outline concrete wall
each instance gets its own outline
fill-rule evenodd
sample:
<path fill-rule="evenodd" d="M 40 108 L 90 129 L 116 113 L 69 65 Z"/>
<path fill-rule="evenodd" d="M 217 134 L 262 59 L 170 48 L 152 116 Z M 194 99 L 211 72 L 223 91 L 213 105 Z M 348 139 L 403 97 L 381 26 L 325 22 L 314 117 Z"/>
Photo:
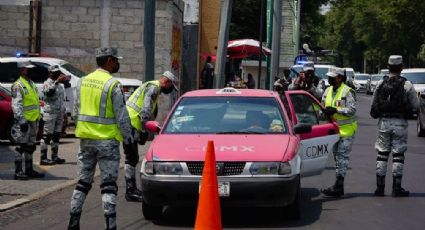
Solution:
<path fill-rule="evenodd" d="M 42 0 L 42 22 L 41 49 L 42 55 L 56 57 L 66 60 L 87 72 L 93 71 L 96 67 L 94 55 L 94 49 L 102 45 L 102 19 L 102 0 Z M 124 58 L 121 63 L 121 69 L 116 76 L 143 79 L 144 68 L 143 63 L 143 28 L 144 0 L 110 0 L 110 17 L 105 18 L 110 22 L 108 42 L 111 46 L 117 47 L 120 53 Z M 182 36 L 178 37 L 172 28 L 182 27 L 183 11 L 183 0 L 156 0 L 155 71 L 156 77 L 164 71 L 172 69 L 173 42 L 175 50 L 181 49 Z M 0 56 L 13 56 L 16 51 L 28 52 L 29 8 L 29 1 L 16 2 L 17 6 L 3 0 L 0 4 Z M 178 68 L 173 71 L 178 74 L 182 71 Z M 175 47 L 179 43 L 181 48 Z M 179 54 L 174 51 L 174 55 Z"/>

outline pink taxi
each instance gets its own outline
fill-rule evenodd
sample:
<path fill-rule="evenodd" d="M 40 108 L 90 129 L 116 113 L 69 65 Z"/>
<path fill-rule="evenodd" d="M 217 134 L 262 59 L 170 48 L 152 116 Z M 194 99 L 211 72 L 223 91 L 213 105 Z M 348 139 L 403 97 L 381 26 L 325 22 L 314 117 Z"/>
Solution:
<path fill-rule="evenodd" d="M 315 98 L 305 91 L 288 91 L 282 98 L 276 92 L 264 90 L 224 88 L 224 89 L 199 90 L 189 92 L 180 97 L 166 119 L 162 128 L 156 121 L 147 122 L 146 127 L 150 132 L 158 132 L 143 160 L 141 170 L 141 178 L 143 197 L 143 213 L 146 219 L 155 219 L 161 216 L 164 206 L 178 206 L 197 205 L 199 189 L 205 155 L 205 150 L 208 140 L 214 141 L 220 197 L 222 206 L 240 206 L 279 207 L 293 218 L 300 218 L 300 177 L 320 174 L 324 168 L 334 145 L 339 137 L 337 124 L 321 113 L 323 108 Z"/>

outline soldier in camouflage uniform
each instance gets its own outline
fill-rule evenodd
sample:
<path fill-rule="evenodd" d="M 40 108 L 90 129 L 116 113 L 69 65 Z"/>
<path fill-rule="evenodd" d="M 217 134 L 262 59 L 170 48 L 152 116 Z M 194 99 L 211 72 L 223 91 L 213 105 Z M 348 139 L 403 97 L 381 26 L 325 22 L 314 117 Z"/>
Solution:
<path fill-rule="evenodd" d="M 43 137 L 40 143 L 41 154 L 40 165 L 46 165 L 61 164 L 65 163 L 65 160 L 58 157 L 59 141 L 62 129 L 64 118 L 64 114 L 66 111 L 64 103 L 65 92 L 62 83 L 68 78 L 60 72 L 59 66 L 55 65 L 49 66 L 49 78 L 44 82 L 43 87 L 44 100 L 45 104 L 43 117 L 44 125 Z M 52 141 L 51 146 L 52 156 L 52 160 L 47 158 L 48 144 Z"/>
<path fill-rule="evenodd" d="M 129 113 L 134 132 L 137 134 L 139 140 L 139 144 L 144 145 L 148 137 L 148 132 L 145 131 L 144 126 L 147 121 L 154 120 L 156 116 L 154 111 L 157 111 L 157 105 L 160 93 L 169 94 L 174 90 L 178 91 L 178 80 L 176 76 L 169 71 L 165 71 L 159 79 L 160 80 L 155 80 L 146 82 L 136 89 L 127 101 L 127 109 Z M 126 190 L 125 197 L 127 201 L 131 201 L 142 202 L 142 192 L 137 188 L 136 181 L 136 166 L 139 161 L 138 146 L 138 142 L 123 145 L 125 156 L 125 168 Z"/>
<path fill-rule="evenodd" d="M 357 128 L 357 123 L 355 118 L 356 108 L 356 100 L 352 89 L 344 83 L 344 70 L 340 68 L 336 68 L 327 74 L 330 86 L 326 90 L 322 98 L 322 103 L 326 106 L 324 113 L 330 116 L 338 123 L 340 138 L 333 148 L 333 153 L 336 166 L 336 181 L 334 185 L 321 191 L 325 196 L 339 197 L 344 195 L 344 179 L 347 173 L 350 155 L 354 138 Z"/>
<path fill-rule="evenodd" d="M 373 118 L 379 118 L 378 126 L 379 132 L 374 148 L 378 151 L 376 167 L 377 187 L 374 194 L 376 196 L 385 196 L 385 179 L 387 168 L 387 163 L 390 153 L 393 157 L 392 173 L 393 177 L 392 197 L 409 196 L 410 192 L 401 187 L 405 157 L 404 153 L 407 149 L 407 131 L 408 123 L 407 118 L 417 111 L 419 103 L 415 90 L 411 82 L 400 76 L 402 69 L 402 56 L 396 55 L 391 55 L 388 60 L 388 64 L 390 75 L 379 82 L 378 83 L 373 99 L 370 113 Z"/>
<path fill-rule="evenodd" d="M 318 99 L 319 101 L 322 97 L 323 91 L 318 85 L 319 82 L 318 77 L 315 76 L 314 69 L 314 65 L 312 62 L 308 62 L 303 65 L 303 71 L 300 72 L 298 77 L 289 85 L 288 89 L 291 90 L 304 90 L 308 92 Z"/>
<path fill-rule="evenodd" d="M 36 137 L 38 129 L 38 122 L 40 118 L 40 111 L 39 98 L 37 88 L 30 78 L 28 70 L 34 67 L 36 67 L 29 62 L 18 62 L 18 66 L 20 75 L 19 79 L 12 85 L 12 108 L 14 115 L 14 124 L 12 128 L 12 136 L 18 145 L 16 148 L 15 159 L 15 174 L 14 178 L 17 180 L 26 180 L 29 178 L 40 178 L 44 177 L 44 174 L 38 172 L 33 169 L 33 154 L 36 148 Z M 25 159 L 25 174 L 23 171 L 22 164 Z"/>
<path fill-rule="evenodd" d="M 134 142 L 131 130 L 130 118 L 126 109 L 124 95 L 122 91 L 121 86 L 117 80 L 112 78 L 111 74 L 116 73 L 119 69 L 119 57 L 116 48 L 98 48 L 96 51 L 96 61 L 99 68 L 81 79 L 77 86 L 77 91 L 73 113 L 76 123 L 76 136 L 81 138 L 80 143 L 80 151 L 78 155 L 79 180 L 73 193 L 71 200 L 71 204 L 70 219 L 68 229 L 79 229 L 79 223 L 83 205 L 91 186 L 96 168 L 98 162 L 101 175 L 101 190 L 103 207 L 105 219 L 105 229 L 117 229 L 116 224 L 116 215 L 117 193 L 118 188 L 116 182 L 118 175 L 120 157 L 119 146 L 121 140 L 126 144 Z"/>

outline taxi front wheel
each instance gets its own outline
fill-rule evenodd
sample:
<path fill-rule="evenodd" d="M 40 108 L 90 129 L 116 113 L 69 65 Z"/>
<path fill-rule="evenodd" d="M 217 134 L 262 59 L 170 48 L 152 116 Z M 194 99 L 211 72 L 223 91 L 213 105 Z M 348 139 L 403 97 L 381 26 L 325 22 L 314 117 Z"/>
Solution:
<path fill-rule="evenodd" d="M 146 220 L 155 220 L 159 218 L 162 214 L 163 207 L 161 206 L 155 206 L 147 204 L 146 203 L 145 201 L 142 201 L 142 211 L 144 216 Z"/>
<path fill-rule="evenodd" d="M 297 189 L 293 203 L 287 206 L 283 207 L 282 214 L 284 218 L 284 219 L 291 220 L 299 220 L 301 216 L 301 191 L 300 180 L 298 177 L 298 184 Z"/>

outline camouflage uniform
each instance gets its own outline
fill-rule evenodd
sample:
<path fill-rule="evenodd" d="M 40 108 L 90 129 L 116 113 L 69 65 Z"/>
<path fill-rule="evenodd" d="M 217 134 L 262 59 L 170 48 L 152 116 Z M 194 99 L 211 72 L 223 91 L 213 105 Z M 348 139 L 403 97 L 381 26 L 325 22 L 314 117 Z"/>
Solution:
<path fill-rule="evenodd" d="M 313 95 L 313 96 L 319 100 L 320 100 L 323 94 L 323 90 L 319 87 L 314 86 L 314 84 L 313 84 L 308 88 L 306 89 L 302 87 L 297 87 L 295 84 L 295 82 L 298 82 L 298 77 L 289 85 L 288 89 L 291 90 L 304 90 L 308 92 Z"/>
<path fill-rule="evenodd" d="M 114 139 L 108 140 L 81 139 L 77 162 L 78 168 L 79 180 L 73 193 L 71 200 L 71 213 L 70 226 L 76 226 L 75 222 L 79 222 L 83 204 L 92 184 L 97 162 L 101 173 L 101 188 L 103 208 L 106 222 L 106 229 L 113 229 L 116 224 L 116 214 L 117 194 L 118 188 L 116 182 L 118 175 L 120 156 L 119 148 L 120 142 Z M 125 104 L 125 98 L 119 83 L 114 86 L 110 95 L 115 116 L 116 123 L 125 140 L 132 140 L 130 120 Z M 77 86 L 77 94 L 75 101 L 73 112 L 74 120 L 78 121 L 79 110 L 80 106 L 80 97 L 81 79 Z M 97 70 L 108 72 L 102 69 Z M 70 227 L 69 229 L 74 229 Z"/>
<path fill-rule="evenodd" d="M 63 85 L 57 82 L 50 78 L 48 78 L 43 85 L 44 103 L 45 101 L 43 118 L 44 124 L 43 138 L 40 142 L 41 156 L 41 161 L 47 160 L 47 146 L 52 140 L 51 146 L 52 156 L 52 160 L 57 163 L 63 163 L 58 156 L 59 141 L 62 130 L 64 119 L 64 115 L 66 110 L 64 102 L 65 92 Z"/>
<path fill-rule="evenodd" d="M 26 90 L 32 90 L 30 89 L 22 89 L 16 81 L 12 86 L 12 108 L 14 115 L 14 123 L 12 127 L 12 138 L 18 145 L 15 149 L 15 164 L 16 168 L 15 175 L 15 179 L 24 179 L 33 177 L 35 178 L 44 177 L 44 174 L 37 172 L 33 170 L 33 154 L 36 149 L 36 139 L 38 128 L 38 120 L 34 121 L 27 121 L 24 116 L 24 112 L 23 101 L 27 94 Z M 25 176 L 17 178 L 18 171 L 22 172 L 22 164 L 23 160 L 25 163 Z M 20 126 L 26 123 L 28 124 L 28 129 L 26 132 L 22 132 Z M 35 84 L 30 80 L 28 80 L 29 84 L 37 91 Z M 38 100 L 38 93 L 37 98 Z"/>
<path fill-rule="evenodd" d="M 400 180 L 394 183 L 401 184 L 401 179 L 403 175 L 404 161 L 405 160 L 404 153 L 407 149 L 407 138 L 408 130 L 407 132 L 408 123 L 407 119 L 402 117 L 380 117 L 378 123 L 378 136 L 375 144 L 375 148 L 378 152 L 377 156 L 376 171 L 378 188 L 379 187 L 383 188 L 385 184 L 385 179 L 387 168 L 387 163 L 390 153 L 393 157 L 392 174 L 394 180 Z M 416 110 L 419 104 L 416 92 L 411 82 L 405 80 L 404 87 L 404 97 L 403 101 L 411 105 L 412 110 Z M 380 80 L 377 85 L 377 89 L 374 94 L 373 101 L 377 100 L 379 96 L 378 90 L 381 86 L 384 80 Z M 384 195 L 382 188 L 380 192 L 374 194 L 379 196 Z M 396 76 L 390 73 L 390 78 Z"/>
<path fill-rule="evenodd" d="M 339 138 L 341 139 L 334 145 L 333 151 L 334 157 L 336 164 L 336 173 L 337 177 L 340 176 L 345 177 L 348 169 L 349 159 L 354 139 L 354 135 L 350 137 Z M 352 90 L 350 90 L 346 97 L 347 106 L 343 108 L 338 108 L 338 113 L 348 116 L 355 116 L 356 110 L 356 101 L 354 96 Z M 326 96 L 330 87 L 328 87 L 323 95 L 322 102 L 324 105 L 326 100 Z M 336 89 L 331 96 L 336 97 Z"/>

